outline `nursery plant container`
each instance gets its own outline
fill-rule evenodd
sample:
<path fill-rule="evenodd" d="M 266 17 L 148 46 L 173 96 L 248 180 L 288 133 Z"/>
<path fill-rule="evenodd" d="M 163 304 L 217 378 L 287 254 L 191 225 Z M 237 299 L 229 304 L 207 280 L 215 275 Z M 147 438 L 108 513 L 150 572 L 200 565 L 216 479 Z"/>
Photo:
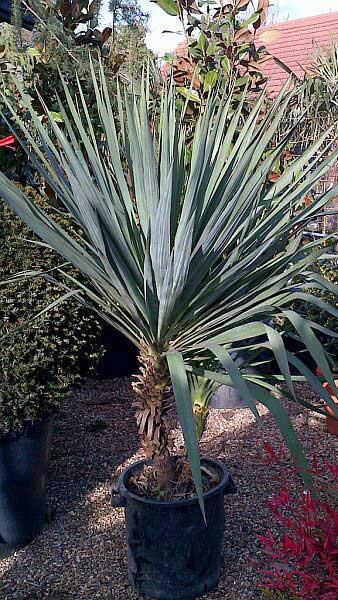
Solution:
<path fill-rule="evenodd" d="M 325 409 L 327 414 L 326 421 L 326 425 L 327 431 L 334 435 L 338 437 L 338 420 L 335 416 L 335 414 L 330 406 L 326 404 Z M 338 398 L 330 387 L 329 382 L 323 382 L 323 386 L 327 391 L 330 395 L 334 403 L 338 406 Z M 335 379 L 335 385 L 338 389 L 338 379 Z"/>
<path fill-rule="evenodd" d="M 10 24 L 12 19 L 12 0 L 0 0 L 0 23 L 4 22 Z M 35 20 L 33 16 L 29 11 L 25 10 L 24 6 L 21 7 L 22 14 L 22 18 L 21 27 L 30 31 L 32 31 L 35 24 Z"/>
<path fill-rule="evenodd" d="M 98 366 L 98 376 L 103 379 L 110 378 L 130 376 L 138 369 L 138 362 L 137 358 L 138 354 L 137 350 L 133 344 L 123 335 L 108 324 L 103 322 L 103 328 L 102 343 L 105 350 L 104 354 Z"/>
<path fill-rule="evenodd" d="M 230 475 L 221 463 L 215 460 L 203 459 L 202 464 L 209 468 L 218 472 L 220 481 L 215 487 L 204 494 L 206 520 L 205 524 L 197 497 L 173 501 L 159 501 L 139 496 L 129 491 L 127 482 L 131 475 L 135 475 L 144 464 L 151 464 L 151 461 L 138 461 L 122 473 L 117 486 L 112 493 L 112 505 L 125 507 L 126 530 L 128 551 L 128 576 L 132 587 L 145 597 L 160 600 L 192 600 L 210 591 L 216 587 L 220 575 L 221 565 L 221 551 L 225 520 L 224 495 L 235 493 L 236 488 Z"/>
<path fill-rule="evenodd" d="M 221 384 L 214 394 L 209 403 L 209 407 L 213 408 L 226 410 L 231 409 L 240 409 L 249 407 L 246 401 L 241 395 L 237 389 L 233 387 Z M 257 370 L 252 368 L 248 368 L 243 371 L 247 374 L 257 374 Z"/>
<path fill-rule="evenodd" d="M 48 418 L 27 427 L 21 435 L 13 436 L 8 435 L 0 440 L 0 557 L 7 555 L 32 541 L 40 532 L 45 521 L 45 499 L 46 479 L 50 452 L 52 432 L 52 418 Z"/>

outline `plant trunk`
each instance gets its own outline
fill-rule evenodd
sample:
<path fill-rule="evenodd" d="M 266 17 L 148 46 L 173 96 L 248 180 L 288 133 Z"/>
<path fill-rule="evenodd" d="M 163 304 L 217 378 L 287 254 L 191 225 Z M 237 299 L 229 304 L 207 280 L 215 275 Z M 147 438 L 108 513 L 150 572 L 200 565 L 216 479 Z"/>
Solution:
<path fill-rule="evenodd" d="M 139 361 L 141 365 L 139 374 L 135 376 L 132 386 L 138 397 L 134 404 L 137 410 L 136 416 L 143 447 L 147 458 L 153 459 L 158 482 L 164 491 L 170 490 L 175 479 L 175 474 L 170 454 L 172 442 L 166 423 L 166 419 L 170 406 L 171 384 L 166 359 L 159 355 L 155 354 L 144 344 L 139 356 Z"/>

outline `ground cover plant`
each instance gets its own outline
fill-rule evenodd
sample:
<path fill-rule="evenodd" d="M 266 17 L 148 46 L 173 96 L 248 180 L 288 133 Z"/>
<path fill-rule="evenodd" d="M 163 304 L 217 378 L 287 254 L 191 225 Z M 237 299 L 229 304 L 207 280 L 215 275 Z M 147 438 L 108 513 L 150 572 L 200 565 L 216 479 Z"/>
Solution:
<path fill-rule="evenodd" d="M 272 564 L 262 571 L 262 583 L 266 598 L 288 598 L 312 600 L 333 600 L 337 597 L 338 583 L 337 559 L 338 515 L 336 507 L 336 498 L 338 486 L 338 467 L 330 461 L 319 460 L 315 454 L 312 459 L 310 469 L 314 483 L 313 491 L 305 489 L 302 485 L 295 465 L 284 457 L 283 446 L 277 451 L 269 444 L 265 442 L 266 461 L 271 469 L 279 488 L 277 493 L 267 501 L 273 517 L 283 526 L 285 532 L 282 539 L 275 539 L 269 529 L 266 534 L 257 536 Z"/>
<path fill-rule="evenodd" d="M 39 206 L 1 174 L 1 196 L 41 238 L 83 273 L 89 283 L 84 284 L 69 276 L 65 299 L 71 295 L 89 305 L 139 347 L 141 368 L 135 382 L 137 419 L 146 455 L 154 460 L 155 475 L 162 490 L 169 491 L 174 481 L 186 480 L 185 460 L 176 473 L 170 456 L 171 437 L 165 422 L 173 390 L 197 492 L 202 506 L 202 483 L 196 430 L 188 378 L 189 374 L 237 387 L 260 422 L 255 401 L 260 401 L 271 410 L 299 467 L 305 470 L 305 460 L 286 411 L 274 395 L 278 382 L 285 381 L 289 398 L 315 410 L 322 410 L 295 395 L 292 379 L 307 380 L 336 411 L 330 396 L 323 390 L 319 379 L 296 357 L 287 351 L 273 320 L 277 315 L 287 318 L 333 388 L 334 384 L 325 352 L 315 333 L 335 334 L 288 308 L 292 300 L 302 299 L 336 315 L 336 309 L 308 292 L 309 288 L 336 289 L 318 273 L 314 277 L 310 267 L 324 251 L 320 242 L 301 245 L 302 231 L 338 191 L 333 188 L 304 208 L 303 199 L 336 158 L 337 150 L 327 156 L 333 140 L 326 145 L 327 131 L 302 155 L 289 164 L 276 183 L 268 183 L 269 171 L 292 135 L 292 128 L 273 151 L 264 154 L 289 106 L 290 96 L 283 91 L 263 116 L 264 93 L 257 100 L 239 131 L 242 105 L 233 113 L 231 97 L 210 96 L 198 119 L 193 138 L 191 158 L 187 166 L 184 119 L 176 113 L 174 92 L 171 86 L 163 92 L 160 114 L 152 112 L 148 83 L 143 84 L 139 97 L 118 94 L 116 111 L 111 107 L 115 100 L 109 95 L 103 71 L 98 79 L 92 71 L 101 132 L 97 138 L 80 85 L 78 98 L 82 107 L 77 108 L 65 84 L 66 105 L 60 107 L 64 125 L 59 125 L 47 110 L 48 127 L 40 121 L 18 81 L 18 90 L 40 138 L 40 144 L 12 109 L 12 117 L 21 131 L 22 142 L 35 166 L 83 232 L 74 240 Z M 280 371 L 273 376 L 247 375 L 245 367 L 256 362 L 262 346 L 276 359 Z M 246 354 L 242 368 L 235 364 L 233 352 Z M 296 377 L 290 375 L 290 363 L 300 374 Z M 213 356 L 212 369 L 205 368 L 204 363 Z"/>

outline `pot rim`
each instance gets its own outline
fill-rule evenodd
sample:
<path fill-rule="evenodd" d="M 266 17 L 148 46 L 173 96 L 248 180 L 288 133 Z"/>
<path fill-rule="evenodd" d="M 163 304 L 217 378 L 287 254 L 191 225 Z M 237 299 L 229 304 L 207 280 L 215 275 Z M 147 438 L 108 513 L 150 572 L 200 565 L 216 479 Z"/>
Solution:
<path fill-rule="evenodd" d="M 139 502 L 152 505 L 163 508 L 179 508 L 199 503 L 199 500 L 197 496 L 191 498 L 178 500 L 156 500 L 151 498 L 140 496 L 130 491 L 126 486 L 126 480 L 132 471 L 139 466 L 147 464 L 152 464 L 152 459 L 143 459 L 134 463 L 125 469 L 118 480 L 118 491 L 122 496 L 131 498 Z M 205 457 L 206 458 L 201 458 L 201 464 L 206 463 L 217 468 L 221 476 L 221 481 L 214 487 L 203 494 L 204 500 L 207 500 L 222 492 L 230 481 L 230 474 L 223 464 L 218 460 Z"/>
<path fill-rule="evenodd" d="M 24 421 L 22 429 L 10 431 L 1 436 L 0 437 L 0 444 L 3 442 L 10 442 L 23 438 L 27 437 L 38 428 L 43 426 L 48 423 L 54 421 L 55 417 L 57 413 L 53 412 L 44 416 L 45 417 L 38 418 L 34 421 Z"/>

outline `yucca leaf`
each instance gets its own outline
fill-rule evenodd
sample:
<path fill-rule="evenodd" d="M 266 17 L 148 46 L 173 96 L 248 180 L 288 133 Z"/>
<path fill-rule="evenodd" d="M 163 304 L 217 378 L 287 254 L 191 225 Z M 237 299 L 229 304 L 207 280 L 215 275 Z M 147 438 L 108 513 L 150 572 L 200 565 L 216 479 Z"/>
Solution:
<path fill-rule="evenodd" d="M 313 358 L 316 364 L 321 370 L 327 381 L 329 382 L 333 389 L 337 391 L 335 385 L 324 350 L 322 346 L 314 333 L 306 319 L 305 319 L 294 311 L 290 310 L 282 310 L 283 313 L 295 328 L 304 344 Z"/>
<path fill-rule="evenodd" d="M 297 357 L 289 352 L 287 352 L 289 362 L 296 367 L 299 372 L 303 374 L 306 380 L 311 386 L 318 395 L 323 398 L 333 411 L 338 419 L 338 407 L 333 401 L 330 395 L 327 391 L 322 385 L 318 377 L 312 373 L 310 369 Z"/>
<path fill-rule="evenodd" d="M 270 345 L 276 359 L 277 363 L 286 383 L 291 394 L 295 397 L 295 394 L 292 382 L 291 377 L 287 355 L 286 351 L 282 337 L 279 332 L 275 330 L 271 327 L 265 324 L 266 331 Z"/>
<path fill-rule="evenodd" d="M 199 454 L 197 437 L 190 393 L 188 381 L 184 364 L 181 354 L 177 352 L 168 352 L 167 359 L 176 403 L 184 438 L 193 475 L 197 494 L 202 512 L 205 520 L 204 503 Z"/>
<path fill-rule="evenodd" d="M 260 402 L 266 406 L 272 414 L 288 448 L 291 454 L 295 459 L 296 464 L 304 481 L 308 488 L 312 488 L 313 483 L 308 464 L 305 457 L 303 450 L 299 442 L 289 417 L 286 411 L 280 402 L 269 393 L 256 385 L 248 383 L 251 392 L 257 399 Z"/>
<path fill-rule="evenodd" d="M 255 397 L 252 396 L 250 389 L 241 374 L 235 363 L 232 359 L 228 351 L 224 348 L 218 345 L 211 345 L 207 347 L 215 354 L 218 359 L 229 376 L 234 385 L 239 391 L 247 404 L 255 416 L 258 422 L 260 422 L 260 416 L 257 409 L 255 405 Z"/>

